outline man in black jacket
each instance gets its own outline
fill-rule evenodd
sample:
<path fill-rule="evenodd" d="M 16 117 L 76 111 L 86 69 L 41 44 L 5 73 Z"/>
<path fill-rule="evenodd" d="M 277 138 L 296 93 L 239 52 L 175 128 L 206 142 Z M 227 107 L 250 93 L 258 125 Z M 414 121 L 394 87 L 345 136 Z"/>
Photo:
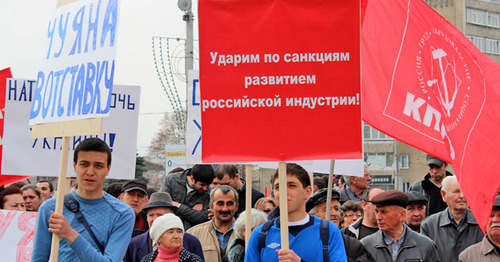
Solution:
<path fill-rule="evenodd" d="M 212 182 L 214 178 L 214 171 L 211 165 L 203 165 L 196 165 L 191 169 L 187 169 L 183 171 L 170 174 L 165 178 L 165 182 L 160 191 L 169 193 L 173 200 L 172 204 L 178 208 L 176 215 L 180 217 L 184 224 L 184 229 L 186 230 L 195 225 L 208 221 L 209 206 L 210 198 L 209 186 Z"/>
<path fill-rule="evenodd" d="M 442 160 L 439 159 L 431 155 L 426 155 L 427 163 L 429 170 L 424 179 L 413 184 L 409 189 L 409 191 L 418 191 L 424 194 L 428 201 L 427 205 L 427 209 L 426 216 L 445 210 L 447 206 L 443 200 L 441 196 L 441 184 L 443 180 L 446 176 L 453 176 L 450 172 L 446 171 L 448 164 Z"/>

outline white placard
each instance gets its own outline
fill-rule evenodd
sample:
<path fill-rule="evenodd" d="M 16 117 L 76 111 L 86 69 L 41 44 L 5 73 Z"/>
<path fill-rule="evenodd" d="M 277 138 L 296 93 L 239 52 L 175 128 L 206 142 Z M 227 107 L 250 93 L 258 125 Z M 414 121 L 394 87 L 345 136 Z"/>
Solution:
<path fill-rule="evenodd" d="M 179 167 L 186 169 L 186 146 L 182 144 L 176 144 L 172 145 L 165 145 L 165 157 L 166 164 L 165 166 L 167 175 L 172 169 Z"/>
<path fill-rule="evenodd" d="M 188 117 L 186 129 L 186 163 L 192 165 L 201 163 L 201 150 L 202 146 L 201 139 L 201 116 L 200 95 L 199 72 L 198 70 L 189 70 L 188 79 L 188 95 L 187 99 L 188 103 L 187 110 Z"/>
<path fill-rule="evenodd" d="M 33 95 L 33 101 L 29 115 L 29 125 L 53 122 L 108 116 L 111 108 L 112 93 L 115 65 L 116 45 L 119 7 L 118 0 L 80 0 L 62 6 L 56 9 L 49 22 L 47 28 L 45 43 L 37 76 L 37 85 Z"/>
<path fill-rule="evenodd" d="M 0 248 L 1 260 L 6 261 L 27 262 L 31 261 L 36 223 L 37 213 L 35 212 L 28 212 L 5 210 L 0 210 Z"/>
<path fill-rule="evenodd" d="M 11 79 L 7 78 L 2 162 L 2 174 L 9 175 L 44 176 L 58 177 L 62 142 L 62 137 L 31 139 L 28 119 L 30 108 L 30 101 L 36 84 L 35 80 Z M 112 167 L 108 178 L 125 179 L 133 179 L 135 175 L 138 119 L 140 95 L 140 88 L 136 86 L 114 86 L 110 104 L 110 117 L 103 119 L 102 133 L 97 136 L 105 141 L 112 150 Z M 74 176 L 73 163 L 73 152 L 78 143 L 86 137 L 70 137 L 70 148 L 68 160 L 68 171 L 67 176 Z"/>
<path fill-rule="evenodd" d="M 188 118 L 186 138 L 186 164 L 201 164 L 201 134 L 202 132 L 201 121 L 200 93 L 199 70 L 190 70 L 188 78 Z M 364 163 L 363 159 L 340 159 L 335 161 L 334 174 L 339 175 L 364 176 Z M 329 173 L 331 160 L 311 160 L 309 161 L 294 161 L 298 164 L 305 168 L 308 172 Z M 263 168 L 278 169 L 278 162 L 253 162 L 247 164 L 255 165 Z"/>

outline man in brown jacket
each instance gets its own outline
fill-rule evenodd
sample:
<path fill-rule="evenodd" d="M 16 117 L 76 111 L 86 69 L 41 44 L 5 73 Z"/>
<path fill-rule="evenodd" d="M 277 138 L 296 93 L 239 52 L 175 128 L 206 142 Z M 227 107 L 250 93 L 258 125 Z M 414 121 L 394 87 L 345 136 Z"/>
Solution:
<path fill-rule="evenodd" d="M 200 240 L 202 247 L 205 261 L 216 262 L 221 262 L 226 252 L 228 245 L 234 238 L 233 228 L 234 224 L 234 216 L 238 208 L 238 194 L 235 189 L 227 185 L 220 185 L 211 191 L 210 196 L 210 208 L 213 212 L 214 216 L 211 220 L 193 227 L 186 232 L 195 236 Z"/>
<path fill-rule="evenodd" d="M 486 234 L 482 241 L 476 244 L 469 247 L 462 252 L 459 257 L 459 261 L 467 262 L 468 261 L 474 262 L 477 261 L 500 261 L 500 196 L 497 196 L 495 199 L 492 212 L 486 228 Z"/>

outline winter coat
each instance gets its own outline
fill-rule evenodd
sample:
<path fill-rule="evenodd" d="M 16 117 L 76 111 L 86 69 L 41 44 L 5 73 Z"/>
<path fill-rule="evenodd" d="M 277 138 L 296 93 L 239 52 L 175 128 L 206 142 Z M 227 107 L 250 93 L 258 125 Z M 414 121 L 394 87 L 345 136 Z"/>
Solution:
<path fill-rule="evenodd" d="M 449 210 L 447 207 L 445 210 L 430 216 L 423 221 L 421 227 L 421 234 L 427 236 L 433 240 L 437 246 L 440 259 L 444 262 L 456 262 L 460 253 L 468 247 L 481 241 L 484 235 L 473 216 L 471 211 L 467 209 L 465 220 L 461 222 L 463 224 L 457 229 L 455 226 L 450 220 L 449 215 Z"/>
<path fill-rule="evenodd" d="M 487 262 L 496 262 L 500 261 L 500 253 L 497 252 L 494 247 L 485 236 L 481 242 L 471 246 L 464 250 L 459 256 L 459 262 L 474 262 L 478 261 Z"/>
<path fill-rule="evenodd" d="M 184 230 L 186 230 L 193 226 L 208 221 L 209 197 L 210 192 L 207 190 L 204 194 L 199 194 L 194 190 L 188 193 L 187 192 L 187 177 L 191 171 L 191 169 L 185 169 L 187 170 L 170 174 L 165 178 L 164 183 L 160 191 L 169 193 L 173 200 L 181 204 L 175 214 L 180 217 L 183 222 Z M 202 209 L 200 211 L 193 209 L 194 205 L 202 205 Z"/>
<path fill-rule="evenodd" d="M 191 253 L 183 248 L 181 249 L 180 255 L 179 262 L 204 262 L 196 255 Z M 149 254 L 142 259 L 141 262 L 153 262 L 158 255 L 158 250 L 155 250 L 155 251 Z"/>
<path fill-rule="evenodd" d="M 222 262 L 223 253 L 226 253 L 228 248 L 229 244 L 226 247 L 226 251 L 225 249 L 222 253 L 219 243 L 216 233 L 214 229 L 212 220 L 206 222 L 191 228 L 187 232 L 197 237 L 199 240 L 202 246 L 204 257 L 207 262 Z M 234 230 L 230 236 L 228 243 L 233 243 L 232 242 L 234 238 Z"/>
<path fill-rule="evenodd" d="M 415 232 L 405 225 L 403 224 L 406 229 L 406 234 L 397 254 L 396 261 L 424 261 L 429 262 L 440 261 L 436 248 L 436 246 L 432 240 L 427 237 Z M 365 237 L 361 241 L 368 254 L 369 261 L 393 261 L 392 252 L 384 241 L 383 231 L 379 231 L 375 233 Z"/>
<path fill-rule="evenodd" d="M 222 261 L 225 262 L 244 262 L 245 254 L 245 241 L 242 239 L 237 238 L 233 240 L 228 248 L 227 252 Z"/>

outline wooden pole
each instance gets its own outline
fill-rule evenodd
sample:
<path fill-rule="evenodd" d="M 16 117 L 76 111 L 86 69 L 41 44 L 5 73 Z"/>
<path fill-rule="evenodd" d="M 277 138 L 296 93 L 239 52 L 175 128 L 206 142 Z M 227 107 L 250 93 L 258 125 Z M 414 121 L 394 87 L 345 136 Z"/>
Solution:
<path fill-rule="evenodd" d="M 63 208 L 64 195 L 69 191 L 70 185 L 70 180 L 66 176 L 67 172 L 67 168 L 69 147 L 69 143 L 70 137 L 66 136 L 67 137 L 63 137 L 61 154 L 59 174 L 56 199 L 55 213 L 62 214 Z M 50 258 L 50 262 L 57 262 L 58 260 L 59 242 L 60 238 L 55 234 L 52 235 L 52 240 Z"/>
<path fill-rule="evenodd" d="M 250 165 L 246 165 L 246 191 L 245 208 L 246 214 L 245 235 L 245 251 L 248 245 L 251 233 L 252 225 L 251 220 L 252 198 L 252 184 L 253 180 L 252 171 L 252 166 Z"/>
<path fill-rule="evenodd" d="M 281 235 L 281 250 L 289 250 L 288 227 L 288 218 L 287 195 L 287 181 L 286 162 L 279 162 L 279 167 L 278 171 L 279 175 L 279 201 L 280 213 Z"/>
<path fill-rule="evenodd" d="M 329 221 L 330 219 L 331 206 L 332 190 L 333 173 L 334 173 L 335 160 L 331 160 L 330 170 L 329 174 L 327 190 L 327 197 L 326 214 L 325 219 Z"/>

